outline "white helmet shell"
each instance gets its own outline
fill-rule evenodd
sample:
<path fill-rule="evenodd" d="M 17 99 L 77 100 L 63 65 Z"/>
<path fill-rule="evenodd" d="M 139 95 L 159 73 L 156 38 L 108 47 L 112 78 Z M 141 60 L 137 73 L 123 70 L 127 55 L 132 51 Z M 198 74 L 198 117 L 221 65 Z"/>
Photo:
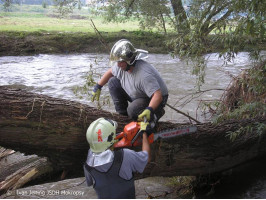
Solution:
<path fill-rule="evenodd" d="M 116 132 L 117 124 L 115 121 L 103 118 L 99 118 L 90 124 L 89 128 L 87 130 L 86 137 L 89 144 L 92 152 L 99 153 L 104 151 L 111 147 L 115 142 Z"/>

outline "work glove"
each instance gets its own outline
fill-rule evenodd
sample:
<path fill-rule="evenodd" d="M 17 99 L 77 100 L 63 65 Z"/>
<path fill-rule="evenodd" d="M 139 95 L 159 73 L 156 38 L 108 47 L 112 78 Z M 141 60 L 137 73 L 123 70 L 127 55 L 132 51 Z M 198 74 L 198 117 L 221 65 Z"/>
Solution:
<path fill-rule="evenodd" d="M 100 97 L 101 91 L 102 86 L 97 83 L 94 87 L 94 88 L 92 92 L 92 93 L 91 101 L 94 102 L 95 98 L 98 102 Z"/>
<path fill-rule="evenodd" d="M 150 121 L 152 116 L 153 116 L 154 112 L 152 107 L 148 107 L 139 115 L 138 116 L 138 121 L 144 121 L 145 117 L 147 121 Z"/>
<path fill-rule="evenodd" d="M 144 132 L 145 133 L 147 134 L 147 137 L 153 133 L 153 129 L 151 127 L 149 122 L 140 122 L 140 126 L 141 136 L 142 138 Z"/>

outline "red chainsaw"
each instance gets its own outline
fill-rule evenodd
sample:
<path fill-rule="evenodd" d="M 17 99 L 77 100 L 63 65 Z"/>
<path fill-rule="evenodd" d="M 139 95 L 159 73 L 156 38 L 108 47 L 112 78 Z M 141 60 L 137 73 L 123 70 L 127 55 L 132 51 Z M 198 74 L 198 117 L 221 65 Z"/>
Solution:
<path fill-rule="evenodd" d="M 140 122 L 131 122 L 124 127 L 123 132 L 117 135 L 115 139 L 120 141 L 118 141 L 114 146 L 115 148 L 128 147 L 135 146 L 139 146 L 143 143 L 142 142 L 140 127 Z M 197 126 L 195 125 L 191 125 L 193 126 L 187 126 L 179 127 L 174 129 L 166 130 L 155 133 L 150 134 L 148 138 L 148 140 L 150 144 L 152 143 L 159 138 L 165 139 L 175 137 L 186 134 L 193 133 L 197 131 Z"/>

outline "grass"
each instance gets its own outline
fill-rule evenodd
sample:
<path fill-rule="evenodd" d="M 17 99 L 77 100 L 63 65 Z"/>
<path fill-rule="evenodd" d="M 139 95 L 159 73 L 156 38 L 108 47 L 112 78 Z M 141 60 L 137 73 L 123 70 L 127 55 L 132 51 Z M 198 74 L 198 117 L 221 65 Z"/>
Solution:
<path fill-rule="evenodd" d="M 95 32 L 91 25 L 91 21 L 88 19 L 63 19 L 53 18 L 45 16 L 41 16 L 35 17 L 36 16 L 28 17 L 30 16 L 25 17 L 9 16 L 1 16 L 0 21 L 0 31 L 29 31 L 29 32 L 45 30 L 46 31 L 72 32 Z M 133 22 L 125 24 L 108 23 L 108 24 L 104 23 L 102 19 L 98 18 L 94 18 L 93 21 L 98 30 L 104 32 L 118 32 L 122 30 L 131 31 L 138 30 L 138 26 L 137 22 Z"/>
<path fill-rule="evenodd" d="M 118 32 L 123 30 L 128 31 L 135 31 L 139 30 L 138 21 L 132 21 L 125 23 L 105 23 L 103 18 L 95 16 L 91 16 L 83 10 L 84 11 L 75 10 L 73 14 L 75 16 L 80 16 L 84 19 L 77 19 L 65 18 L 59 19 L 61 18 L 50 17 L 55 14 L 53 9 L 45 9 L 40 6 L 32 5 L 30 6 L 21 6 L 20 8 L 16 8 L 14 12 L 0 12 L 0 31 L 26 31 L 31 32 L 38 31 L 42 31 L 73 32 L 94 32 L 90 19 L 92 19 L 95 25 L 99 31 L 104 32 Z"/>

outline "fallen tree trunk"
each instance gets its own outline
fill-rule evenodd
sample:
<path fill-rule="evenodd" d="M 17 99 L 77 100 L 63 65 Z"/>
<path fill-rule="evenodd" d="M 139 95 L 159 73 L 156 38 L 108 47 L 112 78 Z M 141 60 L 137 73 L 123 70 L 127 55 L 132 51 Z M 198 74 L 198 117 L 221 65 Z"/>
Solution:
<path fill-rule="evenodd" d="M 53 165 L 54 169 L 62 169 L 71 170 L 82 173 L 82 163 L 85 161 L 87 153 L 89 147 L 85 136 L 86 130 L 90 123 L 100 117 L 112 118 L 118 122 L 120 131 L 130 121 L 125 117 L 104 111 L 76 102 L 54 98 L 25 91 L 1 86 L 0 89 L 0 145 L 9 148 L 23 152 L 48 157 Z M 143 176 L 158 176 L 193 175 L 206 174 L 225 170 L 260 156 L 265 156 L 266 152 L 266 136 L 265 131 L 259 135 L 255 132 L 247 132 L 238 137 L 232 142 L 228 136 L 229 131 L 233 132 L 237 130 L 241 127 L 254 126 L 258 123 L 265 123 L 265 117 L 258 119 L 251 119 L 236 121 L 229 121 L 216 125 L 210 123 L 198 124 L 196 133 L 174 138 L 170 140 L 157 141 L 151 145 L 152 153 L 152 161 L 147 167 Z M 180 126 L 180 124 L 176 124 L 165 122 L 160 122 L 159 129 L 166 129 Z"/>

